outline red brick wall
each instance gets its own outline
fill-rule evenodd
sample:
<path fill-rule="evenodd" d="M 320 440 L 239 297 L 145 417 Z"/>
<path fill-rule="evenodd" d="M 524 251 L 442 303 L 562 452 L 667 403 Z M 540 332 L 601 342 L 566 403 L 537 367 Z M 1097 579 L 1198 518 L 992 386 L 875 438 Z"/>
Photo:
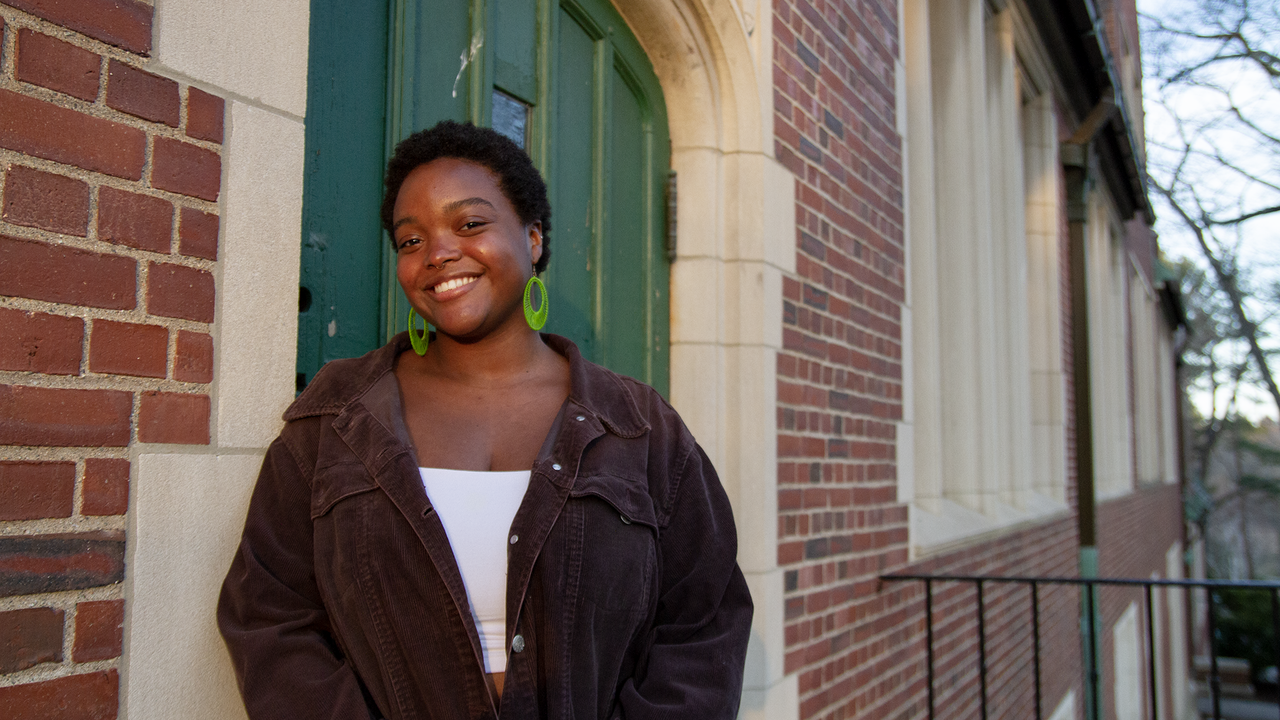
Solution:
<path fill-rule="evenodd" d="M 896 6 L 892 0 L 840 3 L 776 0 L 773 17 L 775 157 L 797 177 L 797 272 L 784 280 L 783 350 L 778 357 L 779 565 L 785 568 L 785 672 L 799 673 L 800 717 L 847 717 L 923 686 L 905 649 L 911 640 L 904 601 L 916 597 L 908 587 L 878 594 L 877 575 L 907 560 L 907 509 L 896 501 L 896 423 L 902 418 L 902 308 L 905 282 L 901 140 L 896 131 L 894 63 L 899 54 Z"/>
<path fill-rule="evenodd" d="M 124 538 L 133 450 L 139 443 L 208 444 L 212 353 L 224 100 L 147 70 L 152 38 L 152 5 L 133 0 L 9 0 L 0 5 L 0 440 L 0 677 L 0 717 L 116 717 L 123 619 Z"/>
<path fill-rule="evenodd" d="M 902 416 L 903 372 L 901 311 L 905 298 L 901 139 L 896 134 L 894 64 L 899 55 L 896 4 L 891 0 L 775 0 L 773 17 L 775 156 L 797 176 L 797 271 L 784 279 L 783 350 L 778 357 L 779 563 L 784 569 L 786 672 L 798 674 L 801 718 L 925 718 L 927 677 L 924 587 L 919 583 L 881 583 L 877 577 L 891 571 L 950 574 L 1075 576 L 1079 568 L 1077 522 L 1073 514 L 914 564 L 908 564 L 907 509 L 896 501 L 895 429 Z M 1016 720 L 1032 717 L 1035 694 L 1030 592 L 1026 586 L 987 586 L 984 591 L 989 717 Z M 972 584 L 936 583 L 933 608 L 936 709 L 943 718 L 977 718 L 980 700 L 976 592 Z M 1047 716 L 1068 690 L 1075 690 L 1078 710 L 1083 702 L 1079 588 L 1041 587 L 1039 601 L 1043 715 Z M 1144 534 L 1141 513 L 1156 512 L 1176 529 L 1180 516 L 1175 495 L 1153 504 L 1150 490 L 1102 509 L 1103 574 L 1145 577 L 1164 568 L 1165 537 Z M 1067 381 L 1068 505 L 1075 508 L 1076 494 L 1070 374 L 1072 360 L 1068 236 L 1064 194 L 1060 251 L 1063 357 Z M 1112 624 L 1123 609 L 1104 593 L 1104 619 Z"/>

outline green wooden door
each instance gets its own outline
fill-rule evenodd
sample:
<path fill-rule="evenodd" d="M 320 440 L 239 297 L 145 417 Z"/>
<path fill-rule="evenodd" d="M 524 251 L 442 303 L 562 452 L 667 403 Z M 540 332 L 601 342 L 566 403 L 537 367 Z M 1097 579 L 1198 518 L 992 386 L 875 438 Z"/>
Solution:
<path fill-rule="evenodd" d="M 548 330 L 574 339 L 587 357 L 667 391 L 668 383 L 669 276 L 665 250 L 665 185 L 669 163 L 669 143 L 660 87 L 644 52 L 608 0 L 495 0 L 447 3 L 389 0 L 381 23 L 360 17 L 336 0 L 313 0 L 298 373 L 300 386 L 328 359 L 354 355 L 372 349 L 400 330 L 408 307 L 395 281 L 394 258 L 377 222 L 382 163 L 396 141 L 446 118 L 492 126 L 524 145 L 548 181 L 552 205 L 551 264 L 545 277 L 551 302 Z M 359 42 L 378 46 L 353 63 L 352 24 Z"/>

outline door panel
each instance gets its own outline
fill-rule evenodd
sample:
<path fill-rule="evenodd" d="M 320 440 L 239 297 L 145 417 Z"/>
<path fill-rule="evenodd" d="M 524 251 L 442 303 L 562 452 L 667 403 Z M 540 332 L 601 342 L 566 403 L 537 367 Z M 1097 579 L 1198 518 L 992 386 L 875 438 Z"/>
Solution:
<path fill-rule="evenodd" d="M 555 104 L 550 185 L 552 208 L 551 261 L 545 278 L 551 300 L 548 331 L 564 335 L 577 343 L 586 358 L 596 359 L 595 279 L 592 275 L 599 221 L 592 213 L 598 203 L 595 162 L 596 130 L 596 56 L 604 45 L 570 13 L 559 9 L 558 41 L 556 45 Z"/>
<path fill-rule="evenodd" d="M 383 174 L 386 112 L 387 13 L 385 3 L 355 6 L 342 0 L 312 0 L 312 17 L 326 19 L 311 24 L 305 150 L 297 370 L 299 391 L 328 360 L 359 355 L 382 344 L 379 330 L 382 234 L 378 217 Z M 364 48 L 367 52 L 349 53 L 351 46 Z"/>
<path fill-rule="evenodd" d="M 608 292 L 601 292 L 601 362 L 622 373 L 636 377 L 647 377 L 646 346 L 648 312 L 646 307 L 647 263 L 649 226 L 645 215 L 645 181 L 648 157 L 646 150 L 648 135 L 641 104 L 618 68 L 612 69 L 610 106 L 612 122 L 608 128 L 611 172 L 607 178 L 606 226 L 608 242 L 604 243 L 603 264 L 599 276 L 608 287 Z"/>

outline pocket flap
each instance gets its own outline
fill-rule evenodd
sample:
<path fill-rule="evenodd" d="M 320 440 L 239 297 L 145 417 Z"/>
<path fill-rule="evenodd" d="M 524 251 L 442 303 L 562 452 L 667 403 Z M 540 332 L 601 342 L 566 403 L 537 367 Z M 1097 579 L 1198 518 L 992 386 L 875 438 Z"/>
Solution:
<path fill-rule="evenodd" d="M 316 471 L 312 489 L 311 518 L 316 519 L 327 513 L 338 502 L 347 497 L 376 489 L 376 484 L 363 464 L 357 460 L 335 464 Z"/>
<path fill-rule="evenodd" d="M 657 525 L 653 502 L 647 491 L 647 487 L 636 481 L 608 475 L 592 475 L 594 476 L 578 477 L 570 493 L 571 497 L 593 496 L 602 499 L 618 511 L 624 522 L 631 523 L 639 523 L 656 529 Z"/>

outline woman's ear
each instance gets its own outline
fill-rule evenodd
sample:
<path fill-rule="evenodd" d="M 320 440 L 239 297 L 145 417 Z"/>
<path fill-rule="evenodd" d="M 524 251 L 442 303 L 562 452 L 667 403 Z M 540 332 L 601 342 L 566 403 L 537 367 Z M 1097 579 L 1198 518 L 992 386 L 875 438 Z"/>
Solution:
<path fill-rule="evenodd" d="M 535 220 L 527 226 L 527 231 L 530 248 L 530 254 L 532 263 L 536 265 L 542 254 L 542 230 L 540 221 Z"/>

